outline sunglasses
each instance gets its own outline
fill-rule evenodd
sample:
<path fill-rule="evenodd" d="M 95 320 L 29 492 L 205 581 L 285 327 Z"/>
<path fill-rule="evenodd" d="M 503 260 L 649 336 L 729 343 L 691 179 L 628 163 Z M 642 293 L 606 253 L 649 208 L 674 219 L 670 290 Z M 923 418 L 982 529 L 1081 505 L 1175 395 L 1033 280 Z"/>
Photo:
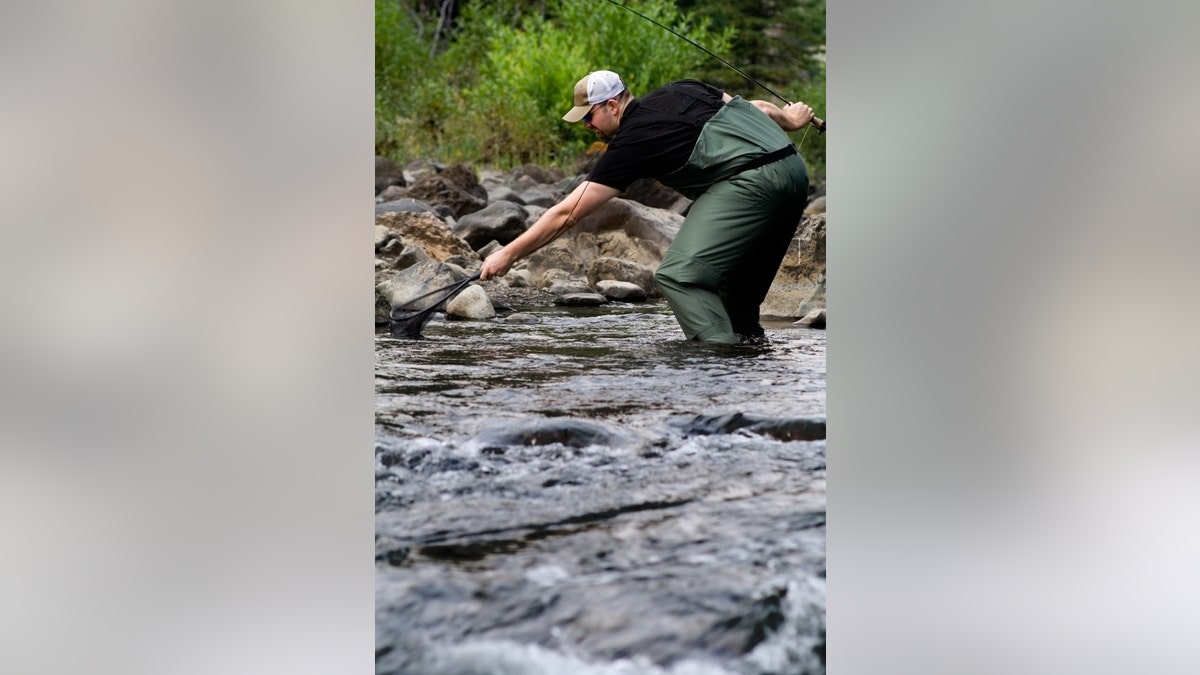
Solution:
<path fill-rule="evenodd" d="M 589 112 L 583 116 L 582 121 L 585 123 L 589 123 L 591 122 L 597 107 L 598 106 L 602 106 L 606 102 L 602 102 L 593 106 Z"/>

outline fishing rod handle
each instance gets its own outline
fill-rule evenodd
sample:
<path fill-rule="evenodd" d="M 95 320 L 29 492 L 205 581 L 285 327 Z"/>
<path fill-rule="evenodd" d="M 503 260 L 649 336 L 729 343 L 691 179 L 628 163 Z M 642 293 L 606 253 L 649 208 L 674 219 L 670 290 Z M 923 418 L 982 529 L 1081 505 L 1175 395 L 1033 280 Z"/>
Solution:
<path fill-rule="evenodd" d="M 821 119 L 819 117 L 813 116 L 809 124 L 816 128 L 820 134 L 824 134 L 826 131 L 826 123 Z"/>

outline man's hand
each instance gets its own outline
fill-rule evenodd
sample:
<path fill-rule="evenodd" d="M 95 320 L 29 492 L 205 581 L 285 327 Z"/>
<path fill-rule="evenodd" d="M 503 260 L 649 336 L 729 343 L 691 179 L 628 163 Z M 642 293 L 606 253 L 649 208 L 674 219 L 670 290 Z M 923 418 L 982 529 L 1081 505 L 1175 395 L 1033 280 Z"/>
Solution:
<path fill-rule="evenodd" d="M 803 128 L 810 123 L 814 115 L 813 109 L 809 106 L 801 102 L 797 102 L 786 105 L 782 109 L 783 116 L 785 120 L 785 124 L 780 125 L 786 131 L 795 131 Z"/>
<path fill-rule="evenodd" d="M 480 281 L 486 281 L 492 278 L 504 276 L 510 269 L 512 262 L 507 254 L 507 247 L 494 252 L 483 261 L 480 272 Z"/>

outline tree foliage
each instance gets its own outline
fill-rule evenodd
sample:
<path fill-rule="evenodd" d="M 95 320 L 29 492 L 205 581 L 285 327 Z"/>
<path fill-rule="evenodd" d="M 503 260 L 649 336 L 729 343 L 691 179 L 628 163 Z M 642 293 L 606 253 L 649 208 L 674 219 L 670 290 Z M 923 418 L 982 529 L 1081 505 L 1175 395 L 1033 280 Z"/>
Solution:
<path fill-rule="evenodd" d="M 683 77 L 696 77 L 748 98 L 772 98 L 698 49 L 628 11 L 602 0 L 376 0 L 376 152 L 398 158 L 425 156 L 506 166 L 531 161 L 568 165 L 595 138 L 580 125 L 570 125 L 559 119 L 569 107 L 573 83 L 589 71 L 605 68 L 619 72 L 636 96 Z M 681 33 L 790 96 L 824 108 L 824 66 L 817 56 L 824 43 L 824 3 L 805 0 L 771 2 L 744 0 L 639 0 L 630 6 Z M 823 171 L 823 140 L 802 152 Z M 803 90 L 808 99 L 790 93 Z"/>

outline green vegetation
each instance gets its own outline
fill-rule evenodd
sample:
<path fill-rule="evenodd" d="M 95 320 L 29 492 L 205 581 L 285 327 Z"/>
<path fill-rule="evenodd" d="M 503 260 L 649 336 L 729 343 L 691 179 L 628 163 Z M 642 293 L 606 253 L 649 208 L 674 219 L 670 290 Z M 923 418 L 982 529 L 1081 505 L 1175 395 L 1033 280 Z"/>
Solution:
<path fill-rule="evenodd" d="M 575 81 L 591 70 L 608 69 L 619 72 L 636 96 L 681 77 L 696 77 L 748 98 L 776 99 L 693 46 L 637 16 L 602 0 L 505 0 L 457 2 L 453 0 L 376 0 L 376 86 L 375 91 L 376 153 L 401 160 L 423 157 L 507 167 L 527 162 L 570 167 L 595 139 L 584 127 L 561 122 Z M 804 100 L 824 116 L 824 63 L 819 59 L 824 43 L 824 1 L 798 0 L 769 2 L 741 0 L 639 0 L 628 5 L 710 49 L 791 100 Z M 824 137 L 812 130 L 793 134 L 813 174 L 824 175 Z"/>

